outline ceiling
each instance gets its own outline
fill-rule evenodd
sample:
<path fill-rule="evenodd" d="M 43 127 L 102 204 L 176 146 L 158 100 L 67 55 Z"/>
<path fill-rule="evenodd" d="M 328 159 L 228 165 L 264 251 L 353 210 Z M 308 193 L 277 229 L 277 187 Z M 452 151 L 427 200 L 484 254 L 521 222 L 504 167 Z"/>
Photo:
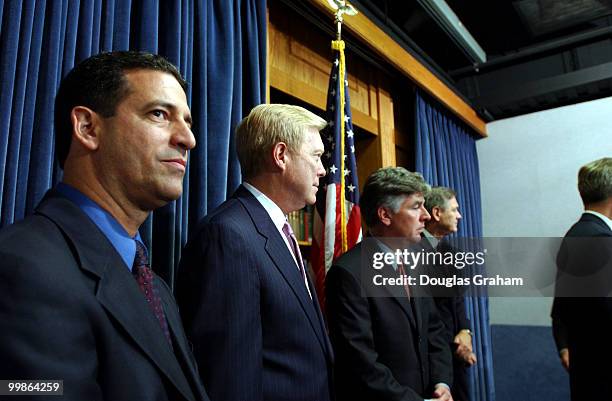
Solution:
<path fill-rule="evenodd" d="M 426 0 L 352 0 L 353 4 L 431 68 L 438 76 L 462 95 L 486 121 L 490 121 L 594 99 L 612 95 L 612 0 L 445 0 L 447 4 L 487 55 L 487 62 L 475 62 L 426 10 Z"/>

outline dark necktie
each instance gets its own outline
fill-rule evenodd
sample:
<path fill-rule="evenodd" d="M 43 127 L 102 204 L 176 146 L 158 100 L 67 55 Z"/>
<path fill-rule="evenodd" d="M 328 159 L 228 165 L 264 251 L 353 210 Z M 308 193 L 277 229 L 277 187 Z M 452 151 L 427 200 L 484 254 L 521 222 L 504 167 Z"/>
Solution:
<path fill-rule="evenodd" d="M 171 345 L 171 339 L 165 315 L 161 303 L 161 298 L 160 298 L 156 288 L 153 284 L 154 277 L 153 272 L 148 263 L 147 251 L 144 245 L 140 241 L 136 241 L 136 253 L 132 270 L 132 272 L 135 277 L 139 287 L 153 313 L 157 319 L 166 338 Z"/>
<path fill-rule="evenodd" d="M 282 230 L 290 245 L 292 252 L 294 256 L 297 261 L 298 269 L 300 272 L 304 281 L 307 291 L 312 300 L 312 295 L 309 288 L 308 283 L 305 272 L 303 261 L 297 240 L 288 222 L 286 220 L 284 224 Z"/>

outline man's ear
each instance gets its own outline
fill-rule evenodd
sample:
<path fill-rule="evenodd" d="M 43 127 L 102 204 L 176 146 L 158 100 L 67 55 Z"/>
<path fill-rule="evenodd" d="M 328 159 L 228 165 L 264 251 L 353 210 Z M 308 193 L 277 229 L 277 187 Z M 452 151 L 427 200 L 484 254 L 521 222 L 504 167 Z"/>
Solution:
<path fill-rule="evenodd" d="M 77 106 L 72 109 L 70 116 L 73 130 L 73 138 L 77 141 L 84 147 L 89 150 L 96 150 L 99 145 L 100 118 L 98 114 L 89 108 L 82 106 Z"/>
<path fill-rule="evenodd" d="M 389 209 L 383 206 L 379 206 L 377 210 L 377 212 L 378 218 L 381 224 L 385 226 L 390 226 L 390 225 L 392 221 L 392 214 L 389 210 Z"/>
<path fill-rule="evenodd" d="M 436 206 L 433 206 L 430 214 L 431 216 L 431 220 L 437 222 L 441 221 L 440 220 L 440 217 L 442 210 L 440 207 Z"/>
<path fill-rule="evenodd" d="M 287 165 L 288 155 L 289 151 L 286 143 L 282 142 L 277 142 L 272 149 L 273 161 L 274 165 L 282 171 L 286 169 Z"/>

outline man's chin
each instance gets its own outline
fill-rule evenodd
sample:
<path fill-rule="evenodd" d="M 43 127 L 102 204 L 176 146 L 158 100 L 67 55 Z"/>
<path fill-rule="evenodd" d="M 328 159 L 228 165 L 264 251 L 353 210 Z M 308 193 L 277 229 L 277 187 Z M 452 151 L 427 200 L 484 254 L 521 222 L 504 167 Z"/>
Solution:
<path fill-rule="evenodd" d="M 412 243 L 419 243 L 421 241 L 421 237 L 420 234 L 415 235 L 417 236 L 408 237 L 407 240 Z"/>
<path fill-rule="evenodd" d="M 160 191 L 157 198 L 160 205 L 156 207 L 161 207 L 165 205 L 170 202 L 177 200 L 182 194 L 182 184 L 180 187 L 172 188 L 166 188 L 162 191 Z"/>

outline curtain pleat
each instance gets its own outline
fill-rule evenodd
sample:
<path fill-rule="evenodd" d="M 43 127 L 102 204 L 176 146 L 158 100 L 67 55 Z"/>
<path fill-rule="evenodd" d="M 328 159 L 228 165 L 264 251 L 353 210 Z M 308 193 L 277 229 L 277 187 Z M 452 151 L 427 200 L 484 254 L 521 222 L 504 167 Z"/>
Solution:
<path fill-rule="evenodd" d="M 178 0 L 174 1 L 146 0 L 0 0 L 0 226 L 8 225 L 32 212 L 46 191 L 61 179 L 61 171 L 54 161 L 53 103 L 60 80 L 81 60 L 103 51 L 118 50 L 141 50 L 159 53 L 176 65 L 189 83 L 187 97 L 192 113 L 197 146 L 191 153 L 182 197 L 151 214 L 140 231 L 151 252 L 153 268 L 172 286 L 182 247 L 187 240 L 189 229 L 212 208 L 221 203 L 240 183 L 241 177 L 233 140 L 233 131 L 240 120 L 252 107 L 265 101 L 266 31 L 266 0 Z"/>
<path fill-rule="evenodd" d="M 459 232 L 463 238 L 469 238 L 471 244 L 482 237 L 482 218 L 479 169 L 474 136 L 433 100 L 417 91 L 416 96 L 416 141 L 415 156 L 416 168 L 432 186 L 445 186 L 455 189 L 463 217 L 459 222 Z M 491 345 L 491 336 L 488 311 L 488 299 L 486 294 L 472 287 L 469 291 L 466 300 L 467 315 L 471 320 L 475 331 L 474 348 L 479 362 L 470 371 L 472 401 L 495 401 Z"/>

